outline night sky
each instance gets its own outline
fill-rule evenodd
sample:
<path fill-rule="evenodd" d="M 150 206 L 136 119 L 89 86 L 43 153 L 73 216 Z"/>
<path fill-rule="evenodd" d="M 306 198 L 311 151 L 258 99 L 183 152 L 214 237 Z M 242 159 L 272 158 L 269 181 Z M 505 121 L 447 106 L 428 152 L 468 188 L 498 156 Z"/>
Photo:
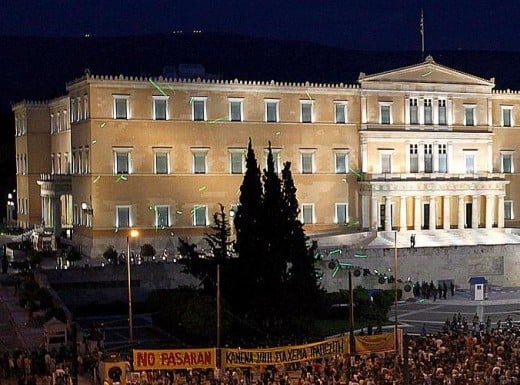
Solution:
<path fill-rule="evenodd" d="M 137 35 L 170 32 L 177 30 L 191 31 L 196 30 L 237 33 L 254 36 L 294 40 L 310 41 L 349 49 L 372 50 L 420 50 L 420 11 L 424 8 L 425 36 L 426 50 L 509 50 L 520 51 L 520 0 L 491 1 L 487 0 L 405 0 L 183 0 L 64 0 L 44 1 L 5 0 L 0 2 L 0 35 L 5 36 L 101 36 Z"/>

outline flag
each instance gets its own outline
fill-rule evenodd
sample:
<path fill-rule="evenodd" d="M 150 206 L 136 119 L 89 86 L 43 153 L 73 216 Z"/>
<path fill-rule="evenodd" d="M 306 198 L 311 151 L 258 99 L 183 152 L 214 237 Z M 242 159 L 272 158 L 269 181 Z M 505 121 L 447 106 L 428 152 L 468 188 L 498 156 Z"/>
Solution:
<path fill-rule="evenodd" d="M 424 16 L 423 11 L 421 8 L 421 13 L 420 28 L 420 32 L 421 36 L 425 37 L 424 36 Z"/>

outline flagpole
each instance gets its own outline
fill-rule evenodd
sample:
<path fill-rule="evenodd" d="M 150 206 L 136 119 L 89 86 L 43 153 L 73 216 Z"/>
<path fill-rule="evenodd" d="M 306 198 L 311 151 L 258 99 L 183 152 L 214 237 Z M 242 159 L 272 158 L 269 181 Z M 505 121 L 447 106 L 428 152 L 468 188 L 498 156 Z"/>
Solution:
<path fill-rule="evenodd" d="M 425 47 L 424 38 L 424 16 L 423 9 L 421 9 L 421 16 L 420 25 L 421 43 L 421 50 L 422 58 L 424 61 L 424 45 Z"/>

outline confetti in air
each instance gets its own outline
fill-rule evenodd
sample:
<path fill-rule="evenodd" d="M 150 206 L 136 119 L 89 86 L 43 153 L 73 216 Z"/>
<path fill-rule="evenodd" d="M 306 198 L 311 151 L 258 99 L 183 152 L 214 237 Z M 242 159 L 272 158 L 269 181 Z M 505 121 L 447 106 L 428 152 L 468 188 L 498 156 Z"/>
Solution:
<path fill-rule="evenodd" d="M 100 180 L 101 176 L 97 176 L 93 181 L 94 184 L 98 182 Z"/>
<path fill-rule="evenodd" d="M 221 117 L 210 121 L 209 123 L 215 123 L 219 121 L 227 120 L 227 116 L 223 116 L 225 117 Z"/>
<path fill-rule="evenodd" d="M 205 186 L 203 186 L 199 188 L 200 193 L 201 192 L 205 190 L 206 190 L 207 187 Z"/>
<path fill-rule="evenodd" d="M 97 140 L 92 140 L 92 143 L 95 144 L 97 143 Z"/>
<path fill-rule="evenodd" d="M 106 123 L 107 122 L 102 122 L 100 125 L 101 128 L 105 127 Z"/>
<path fill-rule="evenodd" d="M 356 176 L 360 177 L 362 176 L 360 172 L 351 168 L 350 167 L 350 171 L 356 175 Z"/>
<path fill-rule="evenodd" d="M 125 175 L 120 175 L 116 180 L 116 182 L 125 181 L 127 180 L 127 176 Z"/>
<path fill-rule="evenodd" d="M 279 131 L 278 131 L 274 134 L 279 135 L 282 133 Z"/>
<path fill-rule="evenodd" d="M 183 211 L 182 210 L 178 210 L 175 212 L 179 215 L 182 215 L 183 213 Z"/>
<path fill-rule="evenodd" d="M 313 100 L 308 90 L 305 91 L 309 99 L 309 100 Z"/>

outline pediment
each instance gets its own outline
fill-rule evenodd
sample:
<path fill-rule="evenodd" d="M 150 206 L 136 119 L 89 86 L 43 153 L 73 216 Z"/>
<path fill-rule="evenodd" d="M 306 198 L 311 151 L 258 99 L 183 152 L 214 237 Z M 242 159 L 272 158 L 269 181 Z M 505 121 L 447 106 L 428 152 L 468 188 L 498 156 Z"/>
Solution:
<path fill-rule="evenodd" d="M 487 80 L 474 75 L 468 74 L 436 63 L 431 56 L 428 56 L 424 62 L 409 66 L 374 74 L 368 75 L 361 73 L 358 80 L 362 85 L 363 88 L 372 82 L 397 83 L 418 83 L 449 84 L 468 85 L 494 87 L 494 79 Z"/>

